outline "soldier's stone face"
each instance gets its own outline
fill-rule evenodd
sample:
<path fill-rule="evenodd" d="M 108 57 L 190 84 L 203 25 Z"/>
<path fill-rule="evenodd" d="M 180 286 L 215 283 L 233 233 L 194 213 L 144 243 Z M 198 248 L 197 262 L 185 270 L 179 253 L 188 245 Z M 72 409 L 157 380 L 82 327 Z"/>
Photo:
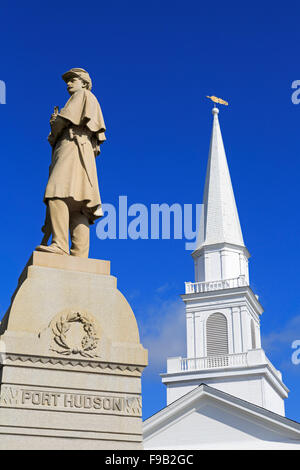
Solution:
<path fill-rule="evenodd" d="M 67 89 L 70 94 L 71 95 L 77 91 L 83 88 L 85 88 L 85 84 L 84 83 L 80 78 L 76 77 L 73 77 L 69 79 L 67 83 Z"/>

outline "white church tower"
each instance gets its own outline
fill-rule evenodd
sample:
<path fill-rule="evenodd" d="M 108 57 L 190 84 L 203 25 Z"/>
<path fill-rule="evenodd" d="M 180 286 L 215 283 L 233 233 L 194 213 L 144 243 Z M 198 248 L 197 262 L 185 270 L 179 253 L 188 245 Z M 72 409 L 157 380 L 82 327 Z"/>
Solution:
<path fill-rule="evenodd" d="M 187 358 L 177 357 L 169 358 L 167 364 L 167 373 L 162 374 L 162 381 L 167 387 L 167 405 L 171 404 L 201 384 L 205 384 L 223 392 L 284 416 L 284 400 L 288 394 L 288 388 L 283 384 L 281 373 L 271 364 L 261 346 L 260 319 L 263 309 L 251 287 L 249 279 L 248 264 L 249 253 L 244 243 L 218 118 L 219 111 L 215 106 L 212 111 L 213 115 L 213 125 L 204 193 L 203 207 L 196 248 L 192 254 L 195 266 L 195 282 L 186 282 L 185 293 L 182 297 L 186 308 Z"/>

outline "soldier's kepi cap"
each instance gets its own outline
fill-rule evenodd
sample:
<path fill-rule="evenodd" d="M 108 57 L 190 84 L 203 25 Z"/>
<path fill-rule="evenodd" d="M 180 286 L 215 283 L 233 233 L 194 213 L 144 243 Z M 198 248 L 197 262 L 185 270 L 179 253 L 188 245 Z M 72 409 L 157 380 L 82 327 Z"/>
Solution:
<path fill-rule="evenodd" d="M 81 79 L 87 83 L 88 85 L 88 90 L 91 90 L 92 88 L 92 81 L 87 71 L 81 68 L 73 68 L 71 69 L 62 75 L 63 80 L 67 83 L 69 79 L 73 77 L 77 77 Z"/>

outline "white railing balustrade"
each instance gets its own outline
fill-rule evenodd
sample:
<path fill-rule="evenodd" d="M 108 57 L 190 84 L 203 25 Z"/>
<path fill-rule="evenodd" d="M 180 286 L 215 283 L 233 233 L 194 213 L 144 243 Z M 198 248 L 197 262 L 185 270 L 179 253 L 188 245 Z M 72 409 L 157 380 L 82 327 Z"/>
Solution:
<path fill-rule="evenodd" d="M 211 356 L 200 358 L 182 358 L 180 366 L 181 367 L 181 371 L 198 370 L 217 368 L 230 367 L 236 367 L 247 366 L 247 353 L 241 353 L 239 354 L 233 354 L 218 356 Z"/>
<path fill-rule="evenodd" d="M 244 275 L 242 275 L 237 278 L 233 278 L 229 279 L 214 281 L 197 282 L 195 283 L 189 282 L 185 282 L 185 294 L 191 294 L 207 292 L 217 290 L 227 289 L 231 288 L 242 287 L 248 285 L 248 284 Z"/>

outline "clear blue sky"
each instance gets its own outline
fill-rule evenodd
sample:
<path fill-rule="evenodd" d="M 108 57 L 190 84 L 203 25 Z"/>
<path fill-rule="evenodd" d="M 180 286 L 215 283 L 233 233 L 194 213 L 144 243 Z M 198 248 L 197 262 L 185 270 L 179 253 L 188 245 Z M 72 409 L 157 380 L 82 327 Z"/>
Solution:
<path fill-rule="evenodd" d="M 2 2 L 0 9 L 0 77 L 7 85 L 7 105 L 0 105 L 1 166 L 0 187 L 2 204 L 0 241 L 1 253 L 0 313 L 5 313 L 20 273 L 35 246 L 40 242 L 44 210 L 42 201 L 50 159 L 50 149 L 46 139 L 49 129 L 49 118 L 54 105 L 62 106 L 68 97 L 60 74 L 72 67 L 86 67 L 94 81 L 94 92 L 101 103 L 107 127 L 107 142 L 98 161 L 99 180 L 103 202 L 117 203 L 119 195 L 128 195 L 128 203 L 201 203 L 211 128 L 211 104 L 204 96 L 214 94 L 229 101 L 230 106 L 221 110 L 220 121 L 245 241 L 252 256 L 250 264 L 251 283 L 265 309 L 262 319 L 263 340 L 268 356 L 283 373 L 284 380 L 291 391 L 286 407 L 288 417 L 300 421 L 300 367 L 291 363 L 291 341 L 300 339 L 299 252 L 299 235 L 300 107 L 291 103 L 292 81 L 300 79 L 299 42 L 299 2 L 210 2 L 166 0 L 90 2 Z M 98 240 L 92 228 L 91 257 L 112 260 L 112 274 L 117 275 L 119 287 L 131 303 L 139 324 L 143 343 L 150 349 L 150 365 L 143 378 L 144 417 L 148 416 L 165 405 L 165 391 L 158 374 L 164 370 L 166 356 L 185 354 L 183 308 L 179 295 L 183 293 L 184 281 L 193 280 L 193 261 L 182 240 Z"/>

